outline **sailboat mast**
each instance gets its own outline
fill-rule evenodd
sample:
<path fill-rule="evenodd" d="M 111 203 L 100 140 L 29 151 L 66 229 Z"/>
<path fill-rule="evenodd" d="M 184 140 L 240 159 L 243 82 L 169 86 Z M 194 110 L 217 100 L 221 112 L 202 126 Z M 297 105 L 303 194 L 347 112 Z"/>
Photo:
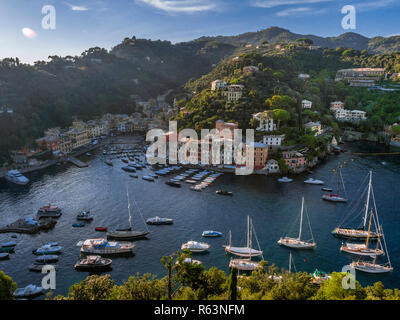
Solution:
<path fill-rule="evenodd" d="M 252 223 L 252 219 L 250 219 L 250 231 L 249 229 L 250 233 L 249 242 L 250 255 L 250 259 L 251 261 L 252 247 L 252 230 L 253 226 Z"/>
<path fill-rule="evenodd" d="M 249 249 L 249 244 L 250 228 L 250 219 L 248 215 L 247 218 L 247 244 L 246 244 Z"/>
<path fill-rule="evenodd" d="M 363 222 L 363 230 L 365 230 L 365 229 L 367 218 L 369 206 L 370 197 L 372 181 L 372 171 L 370 171 L 370 175 L 368 187 L 367 199 L 366 201 L 364 217 Z"/>
<path fill-rule="evenodd" d="M 127 184 L 126 183 L 127 198 L 128 202 L 128 206 L 129 220 L 129 224 L 130 228 L 132 228 L 131 215 L 130 206 L 130 202 L 128 188 Z"/>
<path fill-rule="evenodd" d="M 372 219 L 372 216 L 373 212 L 371 207 L 371 212 L 369 224 L 368 230 L 368 234 L 366 240 L 366 248 L 368 248 L 369 239 L 370 235 L 370 231 Z"/>
<path fill-rule="evenodd" d="M 299 233 L 298 240 L 301 240 L 302 226 L 303 217 L 304 205 L 304 197 L 302 197 L 302 204 L 301 211 L 300 222 Z"/>

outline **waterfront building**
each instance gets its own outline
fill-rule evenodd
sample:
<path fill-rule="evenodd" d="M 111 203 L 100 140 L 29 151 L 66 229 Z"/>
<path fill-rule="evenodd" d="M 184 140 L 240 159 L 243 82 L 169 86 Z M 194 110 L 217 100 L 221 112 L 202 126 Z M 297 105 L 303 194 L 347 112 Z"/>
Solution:
<path fill-rule="evenodd" d="M 243 85 L 231 84 L 232 85 L 228 85 L 222 92 L 222 95 L 229 101 L 235 101 L 239 100 L 242 96 L 244 87 Z"/>
<path fill-rule="evenodd" d="M 302 99 L 302 108 L 305 109 L 311 109 L 312 107 L 312 102 L 308 100 L 304 99 L 303 101 Z"/>
<path fill-rule="evenodd" d="M 267 135 L 263 136 L 263 143 L 268 146 L 269 150 L 272 150 L 277 149 L 281 146 L 282 142 L 283 138 L 284 140 L 285 135 Z"/>
<path fill-rule="evenodd" d="M 74 122 L 75 125 L 69 130 L 66 133 L 70 140 L 72 149 L 76 149 L 83 146 L 87 145 L 91 143 L 91 139 L 88 137 L 88 133 L 86 129 L 86 128 L 81 126 L 81 123 L 76 123 Z"/>
<path fill-rule="evenodd" d="M 248 145 L 246 145 L 246 154 L 245 158 L 247 163 L 251 160 L 250 157 L 250 153 L 253 152 L 254 156 L 254 169 L 257 170 L 261 170 L 265 168 L 268 155 L 268 148 L 269 147 L 262 143 L 260 143 L 255 142 Z"/>
<path fill-rule="evenodd" d="M 297 151 L 285 151 L 287 152 L 282 152 L 282 156 L 286 164 L 290 170 L 295 171 L 305 168 L 306 164 L 306 160 L 305 156 L 301 153 Z"/>
<path fill-rule="evenodd" d="M 268 173 L 279 173 L 280 171 L 279 165 L 278 161 L 274 159 L 269 159 L 267 163 L 267 169 Z"/>
<path fill-rule="evenodd" d="M 309 122 L 305 124 L 305 128 L 308 129 L 309 129 L 313 132 L 315 136 L 320 135 L 322 132 L 322 127 L 320 122 Z"/>
<path fill-rule="evenodd" d="M 214 80 L 211 84 L 211 90 L 213 90 L 213 91 L 225 88 L 227 85 L 226 81 L 218 80 Z"/>
<path fill-rule="evenodd" d="M 277 128 L 277 124 L 276 124 L 272 114 L 266 111 L 265 112 L 261 112 L 254 114 L 253 113 L 253 118 L 259 121 L 259 124 L 257 128 L 255 129 L 258 131 L 267 131 L 267 132 L 271 131 L 275 131 Z"/>
<path fill-rule="evenodd" d="M 61 144 L 60 135 L 61 131 L 59 127 L 55 128 L 51 128 L 46 131 L 45 132 L 45 136 L 36 140 L 37 145 L 43 150 L 51 150 L 51 152 L 56 154 L 57 153 L 61 151 Z"/>

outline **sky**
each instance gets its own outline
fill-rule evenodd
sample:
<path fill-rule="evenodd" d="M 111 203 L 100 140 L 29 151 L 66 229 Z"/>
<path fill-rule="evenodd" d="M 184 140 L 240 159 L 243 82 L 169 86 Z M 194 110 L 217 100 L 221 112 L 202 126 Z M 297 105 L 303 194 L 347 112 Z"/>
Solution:
<path fill-rule="evenodd" d="M 47 60 L 48 55 L 78 55 L 90 47 L 98 46 L 109 49 L 121 42 L 122 38 L 135 36 L 139 38 L 168 40 L 174 43 L 191 40 L 203 36 L 231 35 L 260 30 L 273 26 L 285 28 L 295 33 L 323 36 L 336 36 L 349 31 L 358 33 L 368 37 L 400 35 L 400 0 L 67 0 L 0 0 L 0 59 L 7 57 L 18 57 L 23 63 L 32 63 L 38 60 Z M 342 8 L 347 5 L 353 5 L 356 10 L 356 30 L 346 30 L 342 29 Z M 53 6 L 55 19 L 47 20 L 49 11 L 44 10 L 49 6 Z M 44 18 L 48 29 L 41 25 Z M 50 22 L 54 28 L 49 30 Z"/>

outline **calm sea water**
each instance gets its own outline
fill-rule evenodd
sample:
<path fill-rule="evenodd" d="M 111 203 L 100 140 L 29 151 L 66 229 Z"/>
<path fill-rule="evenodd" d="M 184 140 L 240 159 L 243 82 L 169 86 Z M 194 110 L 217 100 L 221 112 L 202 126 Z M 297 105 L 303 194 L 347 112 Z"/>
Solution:
<path fill-rule="evenodd" d="M 220 177 L 208 188 L 199 193 L 191 191 L 188 184 L 183 184 L 182 188 L 174 188 L 163 183 L 169 178 L 161 177 L 155 182 L 142 181 L 141 176 L 151 172 L 150 168 L 138 171 L 139 179 L 130 178 L 129 174 L 120 169 L 124 164 L 119 160 L 114 160 L 114 168 L 103 164 L 103 157 L 100 150 L 89 158 L 83 155 L 82 160 L 90 162 L 88 168 L 78 168 L 72 165 L 56 166 L 45 171 L 30 174 L 31 184 L 22 187 L 10 184 L 1 179 L 0 186 L 0 224 L 5 225 L 19 218 L 34 216 L 38 208 L 50 202 L 62 207 L 63 213 L 55 228 L 48 232 L 35 235 L 18 235 L 16 249 L 9 260 L 0 261 L 0 269 L 13 278 L 20 287 L 32 283 L 40 286 L 42 275 L 28 271 L 28 266 L 35 261 L 31 251 L 46 243 L 56 241 L 64 247 L 58 263 L 56 293 L 66 294 L 69 286 L 84 279 L 89 273 L 75 271 L 73 266 L 79 258 L 79 249 L 76 245 L 78 241 L 106 235 L 93 230 L 97 226 L 106 226 L 110 228 L 126 227 L 128 223 L 126 188 L 127 182 L 132 202 L 133 222 L 136 229 L 146 228 L 143 219 L 157 215 L 174 219 L 174 224 L 167 226 L 149 226 L 149 240 L 136 241 L 135 256 L 114 258 L 111 276 L 118 284 L 137 273 L 151 273 L 164 276 L 165 272 L 160 262 L 161 257 L 175 252 L 188 240 L 204 240 L 201 236 L 203 230 L 217 230 L 225 233 L 225 237 L 205 240 L 212 246 L 208 253 L 197 256 L 207 268 L 215 266 L 228 272 L 229 257 L 221 246 L 226 243 L 228 231 L 232 229 L 232 241 L 234 245 L 244 245 L 246 237 L 246 215 L 252 216 L 258 239 L 266 260 L 283 268 L 288 267 L 289 250 L 278 245 L 277 240 L 289 231 L 294 236 L 299 231 L 296 224 L 301 204 L 301 197 L 304 196 L 317 248 L 312 251 L 293 251 L 293 258 L 297 271 L 313 272 L 316 268 L 329 272 L 338 271 L 351 261 L 351 256 L 339 252 L 341 241 L 331 235 L 332 229 L 340 223 L 346 215 L 349 204 L 323 202 L 321 196 L 322 192 L 320 186 L 307 185 L 302 182 L 311 175 L 296 176 L 294 183 L 284 184 L 277 183 L 276 176 L 236 176 L 228 173 Z M 349 198 L 359 198 L 358 191 L 369 170 L 373 170 L 373 180 L 379 214 L 383 226 L 394 271 L 390 274 L 376 275 L 357 273 L 357 279 L 364 285 L 381 280 L 388 288 L 400 287 L 400 247 L 398 243 L 400 232 L 399 198 L 400 164 L 398 156 L 372 157 L 356 157 L 349 152 L 329 158 L 310 176 L 330 182 L 333 170 L 339 162 L 349 161 L 342 171 Z M 84 228 L 73 228 L 77 213 L 89 208 L 96 218 Z M 355 143 L 345 147 L 352 151 L 378 151 L 383 148 L 373 144 Z M 214 194 L 217 189 L 231 190 L 234 194 L 231 198 Z M 10 234 L 0 234 L 0 242 L 11 241 Z M 305 225 L 305 238 L 309 232 Z"/>

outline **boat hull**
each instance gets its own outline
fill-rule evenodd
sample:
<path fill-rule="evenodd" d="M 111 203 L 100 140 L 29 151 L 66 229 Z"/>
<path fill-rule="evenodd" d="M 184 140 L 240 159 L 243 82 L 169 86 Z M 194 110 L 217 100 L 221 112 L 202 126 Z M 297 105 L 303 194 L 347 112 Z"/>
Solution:
<path fill-rule="evenodd" d="M 345 198 L 338 196 L 326 194 L 325 193 L 322 197 L 323 200 L 333 202 L 346 202 L 349 201 Z"/>
<path fill-rule="evenodd" d="M 256 262 L 251 261 L 246 259 L 232 259 L 229 264 L 230 269 L 231 268 L 235 268 L 241 271 L 253 271 L 259 268 L 260 266 L 260 264 Z"/>
<path fill-rule="evenodd" d="M 284 246 L 295 249 L 312 249 L 316 248 L 316 243 L 312 242 L 312 243 L 307 242 L 296 239 L 288 238 L 280 238 L 282 239 L 278 240 L 278 244 Z"/>
<path fill-rule="evenodd" d="M 368 236 L 368 232 L 363 230 L 354 229 L 342 228 L 335 228 L 332 232 L 332 233 L 335 237 L 342 238 L 360 240 L 365 240 Z M 369 238 L 372 239 L 376 239 L 380 237 L 381 235 L 377 233 L 373 232 L 370 232 Z"/>
<path fill-rule="evenodd" d="M 354 262 L 350 264 L 350 266 L 359 271 L 370 273 L 378 274 L 391 272 L 394 270 L 392 269 L 394 268 L 380 265 L 375 265 L 371 263 L 366 263 Z"/>
<path fill-rule="evenodd" d="M 243 257 L 247 258 L 261 256 L 263 252 L 258 250 L 252 249 L 245 247 L 234 247 L 226 246 L 225 249 L 228 253 L 241 257 Z"/>
<path fill-rule="evenodd" d="M 119 240 L 125 240 L 125 241 L 141 239 L 146 238 L 146 236 L 150 233 L 146 231 L 114 231 L 116 232 L 111 232 L 107 233 L 107 237 L 108 239 Z"/>

